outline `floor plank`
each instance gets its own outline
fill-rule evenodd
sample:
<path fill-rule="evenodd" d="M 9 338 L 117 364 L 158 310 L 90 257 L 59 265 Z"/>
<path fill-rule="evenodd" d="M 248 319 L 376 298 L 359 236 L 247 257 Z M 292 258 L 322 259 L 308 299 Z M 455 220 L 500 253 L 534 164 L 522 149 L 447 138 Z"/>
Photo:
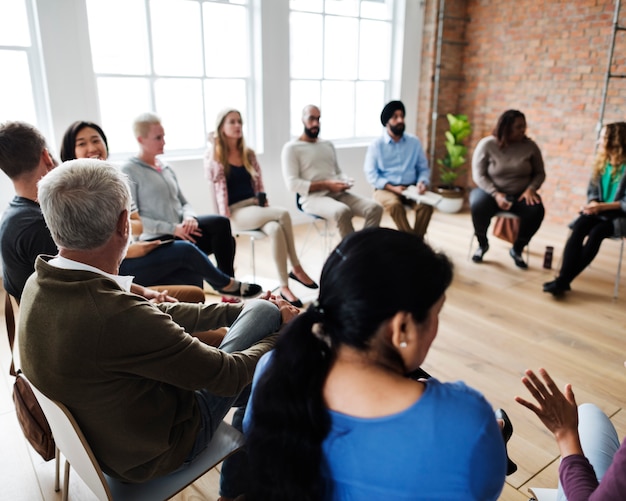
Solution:
<path fill-rule="evenodd" d="M 623 408 L 626 379 L 624 334 L 626 330 L 626 287 L 616 301 L 612 299 L 619 244 L 606 241 L 594 263 L 573 283 L 573 290 L 564 300 L 556 300 L 540 290 L 542 283 L 552 279 L 555 271 L 542 269 L 544 248 L 549 245 L 554 247 L 554 268 L 558 264 L 567 232 L 565 227 L 544 224 L 531 243 L 530 269 L 516 269 L 508 253 L 511 244 L 490 238 L 491 247 L 482 264 L 476 264 L 467 258 L 472 231 L 469 213 L 445 214 L 435 211 L 426 240 L 450 256 L 455 266 L 455 279 L 447 294 L 447 301 L 441 315 L 440 330 L 423 367 L 443 381 L 461 380 L 482 392 L 494 408 L 505 408 L 516 430 L 509 444 L 509 453 L 520 469 L 507 479 L 500 501 L 520 501 L 529 499 L 528 487 L 557 487 L 559 455 L 554 439 L 534 415 L 514 402 L 513 398 L 526 392 L 520 381 L 525 369 L 546 367 L 560 386 L 572 382 L 578 403 L 594 402 L 611 417 L 621 438 L 626 434 L 626 412 Z M 8 347 L 2 325 L 0 336 L 0 435 L 3 445 L 0 451 L 0 473 L 7 499 L 51 501 L 61 499 L 53 490 L 53 463 L 44 463 L 27 445 L 15 420 L 11 394 L 12 379 L 8 375 Z M 215 469 L 175 497 L 177 501 L 213 500 L 218 498 L 219 469 Z M 311 234 L 301 258 L 303 267 L 317 282 L 326 256 L 318 234 Z M 277 279 L 269 238 L 255 242 L 256 273 L 271 282 Z M 252 274 L 250 243 L 240 236 L 235 263 L 237 277 Z M 70 499 L 83 501 L 92 499 L 91 493 L 73 474 Z M 306 302 L 314 301 L 316 293 L 290 280 L 290 286 Z M 295 227 L 297 249 L 301 250 L 309 224 Z M 383 226 L 394 227 L 389 217 L 384 216 Z M 219 301 L 219 296 L 211 295 L 209 301 Z"/>

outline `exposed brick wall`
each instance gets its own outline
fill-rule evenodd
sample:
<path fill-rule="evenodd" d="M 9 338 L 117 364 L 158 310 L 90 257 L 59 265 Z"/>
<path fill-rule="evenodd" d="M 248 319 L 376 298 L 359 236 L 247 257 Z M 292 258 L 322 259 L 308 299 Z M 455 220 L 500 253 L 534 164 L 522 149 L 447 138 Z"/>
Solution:
<path fill-rule="evenodd" d="M 610 0 L 446 0 L 446 17 L 464 18 L 468 20 L 446 19 L 443 39 L 466 42 L 466 45 L 443 43 L 437 138 L 438 156 L 442 155 L 440 148 L 447 125 L 445 112 L 467 113 L 475 131 L 466 142 L 470 149 L 470 157 L 477 140 L 490 133 L 500 113 L 509 108 L 515 108 L 525 112 L 528 124 L 528 133 L 540 146 L 546 163 L 547 179 L 541 191 L 547 210 L 547 218 L 553 222 L 565 222 L 571 220 L 584 200 L 592 162 L 610 44 L 615 2 Z M 430 82 L 425 82 L 429 75 L 423 71 L 418 118 L 418 133 L 427 148 L 430 140 L 430 124 L 438 0 L 426 0 L 423 69 L 430 69 Z M 604 122 L 626 120 L 626 79 L 610 79 Z M 626 73 L 626 33 L 618 32 L 615 47 L 614 72 Z M 624 5 L 619 25 L 626 25 L 626 5 Z M 445 74 L 460 75 L 462 80 L 446 79 Z"/>

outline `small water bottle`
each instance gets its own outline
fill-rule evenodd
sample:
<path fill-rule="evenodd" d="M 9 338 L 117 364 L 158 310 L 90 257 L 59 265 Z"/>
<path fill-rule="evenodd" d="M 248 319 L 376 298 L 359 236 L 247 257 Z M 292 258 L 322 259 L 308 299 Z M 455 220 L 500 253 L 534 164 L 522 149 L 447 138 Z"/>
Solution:
<path fill-rule="evenodd" d="M 544 257 L 543 268 L 546 269 L 551 269 L 552 265 L 552 262 L 554 247 L 550 246 L 547 246 L 545 252 Z"/>

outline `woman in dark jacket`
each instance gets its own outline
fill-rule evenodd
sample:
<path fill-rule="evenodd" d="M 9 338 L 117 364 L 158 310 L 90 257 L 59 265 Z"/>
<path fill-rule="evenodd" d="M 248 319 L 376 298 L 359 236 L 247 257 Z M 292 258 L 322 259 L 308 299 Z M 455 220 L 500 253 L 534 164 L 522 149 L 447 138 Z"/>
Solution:
<path fill-rule="evenodd" d="M 625 174 L 626 164 L 626 121 L 608 124 L 602 128 L 598 142 L 598 151 L 587 193 L 587 204 L 581 208 L 580 215 L 570 226 L 572 231 L 565 246 L 562 266 L 558 276 L 555 280 L 543 284 L 543 291 L 559 296 L 570 290 L 570 283 L 588 266 L 598 253 L 602 240 L 614 236 L 622 237 L 626 235 L 626 178 Z"/>

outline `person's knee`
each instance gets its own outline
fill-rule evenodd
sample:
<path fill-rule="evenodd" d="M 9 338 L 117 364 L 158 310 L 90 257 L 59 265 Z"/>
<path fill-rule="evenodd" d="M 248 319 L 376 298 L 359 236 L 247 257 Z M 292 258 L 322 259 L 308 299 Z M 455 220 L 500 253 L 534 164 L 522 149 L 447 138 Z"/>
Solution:
<path fill-rule="evenodd" d="M 400 212 L 404 212 L 405 211 L 405 207 L 402 203 L 401 201 L 397 199 L 387 204 L 386 205 L 384 209 L 385 209 L 391 214 L 396 214 Z M 375 211 L 375 208 L 372 208 L 371 211 Z"/>
<path fill-rule="evenodd" d="M 267 235 L 272 237 L 279 231 L 280 231 L 281 226 L 280 225 L 277 221 L 270 221 L 263 226 L 263 230 Z"/>
<path fill-rule="evenodd" d="M 261 325 L 266 323 L 270 325 L 270 329 L 275 330 L 280 325 L 281 319 L 281 314 L 279 309 L 272 302 L 262 299 L 257 299 L 255 300 L 247 301 L 242 312 L 252 316 L 255 318 L 255 325 Z"/>
<path fill-rule="evenodd" d="M 375 217 L 379 218 L 382 217 L 383 210 L 383 206 L 376 202 L 370 205 L 366 210 L 366 216 Z M 405 209 L 404 208 L 400 202 L 398 202 L 403 211 Z"/>
<path fill-rule="evenodd" d="M 592 417 L 603 416 L 605 415 L 601 409 L 596 405 L 592 403 L 583 403 L 578 406 L 579 421 L 588 419 Z"/>
<path fill-rule="evenodd" d="M 204 228 L 208 231 L 212 233 L 214 232 L 222 235 L 226 234 L 231 235 L 231 224 L 229 219 L 223 216 L 216 216 L 213 218 L 204 225 Z"/>
<path fill-rule="evenodd" d="M 334 218 L 337 223 L 349 221 L 351 220 L 353 215 L 351 209 L 347 206 L 343 206 L 341 207 L 336 209 L 334 213 Z"/>
<path fill-rule="evenodd" d="M 281 212 L 279 217 L 278 220 L 280 224 L 284 226 L 291 225 L 291 218 L 289 212 L 285 210 Z"/>

